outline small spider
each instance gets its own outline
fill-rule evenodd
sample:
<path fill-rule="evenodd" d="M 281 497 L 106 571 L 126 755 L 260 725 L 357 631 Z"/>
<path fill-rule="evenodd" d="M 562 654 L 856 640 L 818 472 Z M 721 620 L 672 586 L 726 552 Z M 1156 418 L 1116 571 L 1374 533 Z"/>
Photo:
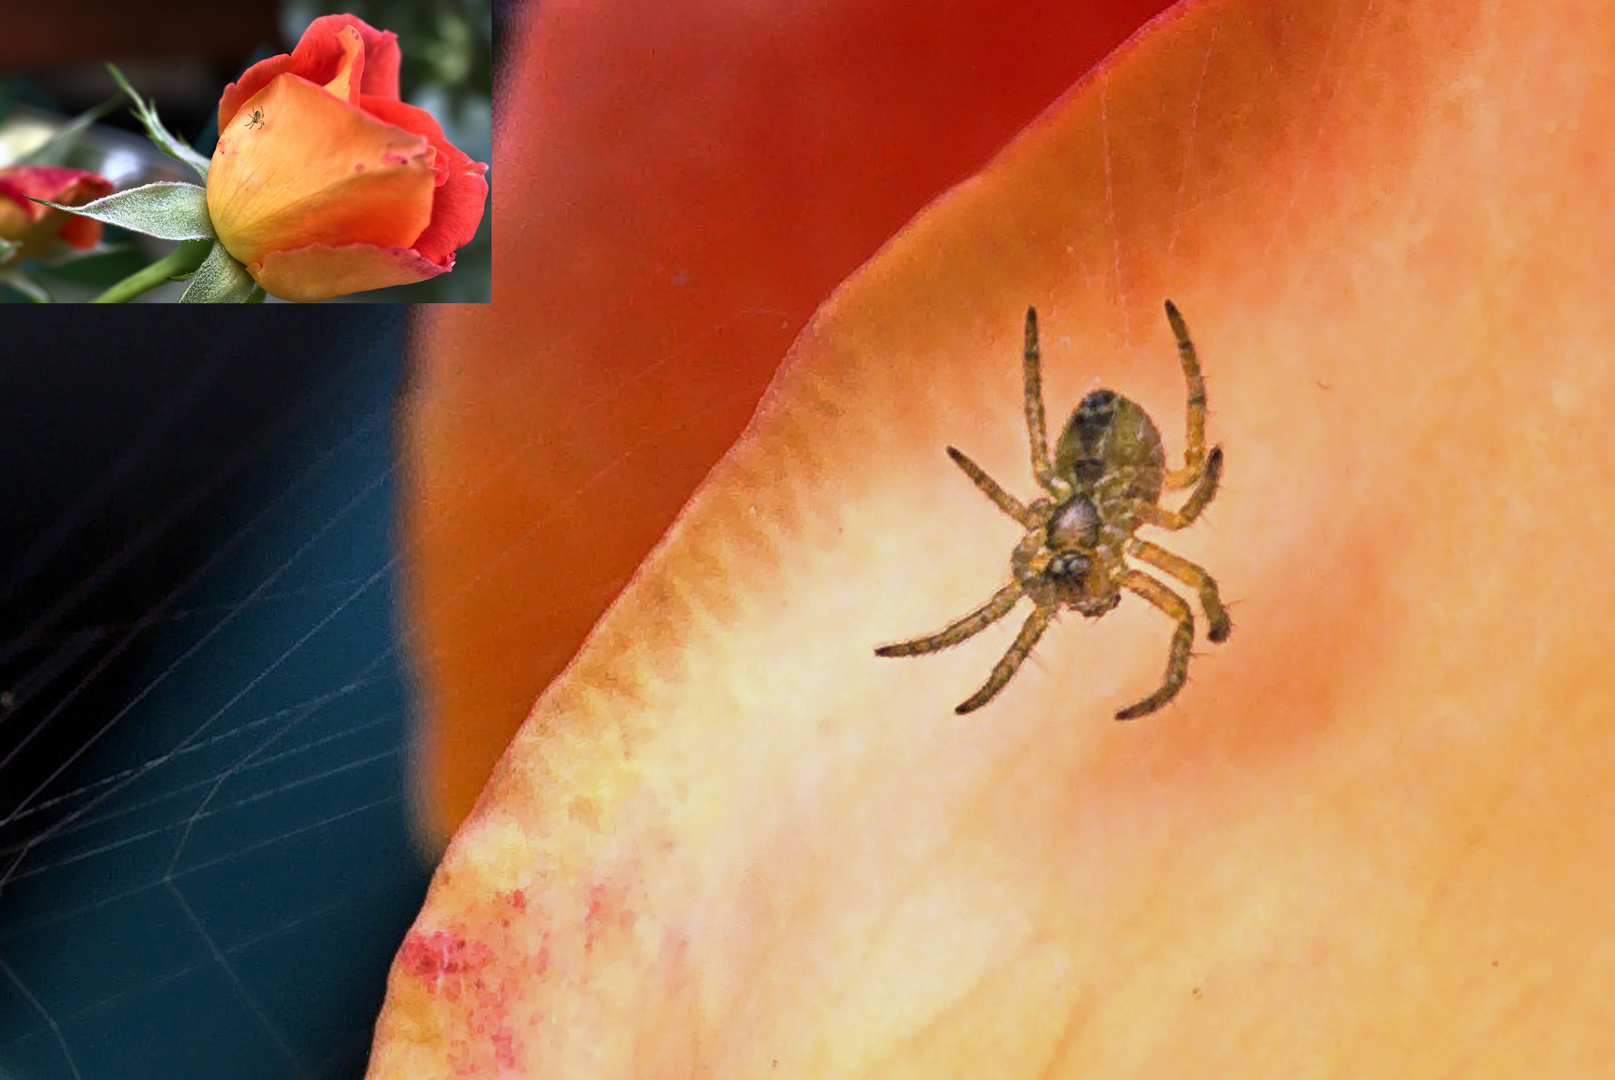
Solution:
<path fill-rule="evenodd" d="M 1095 619 L 1118 605 L 1122 588 L 1138 594 L 1177 621 L 1164 680 L 1155 693 L 1115 713 L 1118 720 L 1141 718 L 1168 703 L 1183 686 L 1195 630 L 1189 604 L 1154 577 L 1128 565 L 1123 555 L 1133 555 L 1197 591 L 1208 620 L 1210 641 L 1223 642 L 1232 630 L 1214 581 L 1201 567 L 1133 534 L 1143 524 L 1174 530 L 1188 527 L 1214 498 L 1223 466 L 1221 446 L 1205 451 L 1206 394 L 1200 368 L 1186 325 L 1170 300 L 1164 306 L 1174 334 L 1187 387 L 1187 444 L 1183 468 L 1167 471 L 1160 433 L 1148 414 L 1135 402 L 1104 388 L 1087 393 L 1071 416 L 1049 461 L 1035 307 L 1027 310 L 1023 359 L 1025 411 L 1034 477 L 1046 495 L 1024 506 L 960 451 L 948 446 L 947 454 L 997 507 L 1028 529 L 1010 557 L 1012 579 L 987 602 L 934 635 L 875 649 L 878 656 L 915 656 L 959 644 L 1008 614 L 1024 594 L 1036 603 L 1012 645 L 980 689 L 955 709 L 963 715 L 984 706 L 1009 682 L 1060 609 L 1067 606 Z M 1194 488 L 1180 511 L 1159 506 L 1162 489 Z"/>
<path fill-rule="evenodd" d="M 264 122 L 263 114 L 261 109 L 255 109 L 252 113 L 249 120 L 245 126 L 249 128 L 256 127 L 262 127 Z"/>

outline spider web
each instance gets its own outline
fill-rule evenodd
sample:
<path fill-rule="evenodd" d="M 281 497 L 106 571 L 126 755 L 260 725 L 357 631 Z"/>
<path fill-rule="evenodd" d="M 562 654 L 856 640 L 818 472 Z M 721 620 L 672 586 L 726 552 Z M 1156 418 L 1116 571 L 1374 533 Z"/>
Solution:
<path fill-rule="evenodd" d="M 10 327 L 1 365 L 0 490 L 0 1076 L 68 1080 L 213 1077 L 355 1077 L 362 1073 L 389 960 L 423 895 L 427 873 L 409 845 L 405 799 L 406 685 L 397 633 L 394 416 L 404 355 L 405 309 L 375 306 L 293 309 L 265 307 L 195 314 L 179 341 L 159 312 L 30 311 L 32 326 Z"/>

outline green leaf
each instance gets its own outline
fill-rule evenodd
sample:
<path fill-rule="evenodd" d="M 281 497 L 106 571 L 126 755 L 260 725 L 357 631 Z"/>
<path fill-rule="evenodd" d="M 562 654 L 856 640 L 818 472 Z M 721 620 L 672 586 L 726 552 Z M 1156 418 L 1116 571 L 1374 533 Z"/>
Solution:
<path fill-rule="evenodd" d="M 222 244 L 216 241 L 206 259 L 194 274 L 179 303 L 240 303 L 248 300 L 256 284 L 243 265 L 230 256 Z"/>
<path fill-rule="evenodd" d="M 63 166 L 86 128 L 113 109 L 121 99 L 121 93 L 88 110 L 56 130 L 46 142 L 18 159 L 19 164 Z"/>
<path fill-rule="evenodd" d="M 148 235 L 170 240 L 211 239 L 215 234 L 207 206 L 205 189 L 197 185 L 171 181 L 161 181 L 116 193 L 80 206 L 67 206 L 37 199 L 33 200 L 65 211 L 116 225 Z"/>
<path fill-rule="evenodd" d="M 7 262 L 15 251 L 21 247 L 21 241 L 9 241 L 0 236 L 0 264 Z"/>
<path fill-rule="evenodd" d="M 151 140 L 165 153 L 188 165 L 199 174 L 203 181 L 207 180 L 210 161 L 166 129 L 160 121 L 154 108 L 146 102 L 136 93 L 116 66 L 109 63 L 108 68 L 119 85 L 135 102 L 137 107 L 133 114 L 143 123 Z"/>

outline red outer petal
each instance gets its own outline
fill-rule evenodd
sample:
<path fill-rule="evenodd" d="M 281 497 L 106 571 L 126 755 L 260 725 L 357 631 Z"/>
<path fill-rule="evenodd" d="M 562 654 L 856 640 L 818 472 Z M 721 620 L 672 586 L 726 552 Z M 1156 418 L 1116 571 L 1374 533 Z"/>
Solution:
<path fill-rule="evenodd" d="M 248 273 L 269 293 L 283 299 L 300 302 L 314 302 L 350 293 L 421 281 L 452 269 L 454 261 L 452 252 L 441 266 L 423 258 L 410 248 L 384 248 L 366 244 L 335 246 L 317 244 L 294 250 L 270 252 L 261 261 L 247 264 Z"/>
<path fill-rule="evenodd" d="M 0 196 L 10 201 L 31 220 L 37 217 L 36 210 L 42 211 L 47 209 L 29 201 L 18 186 L 12 183 L 4 177 L 0 177 Z"/>
<path fill-rule="evenodd" d="M 424 135 L 437 152 L 436 164 L 439 169 L 430 222 L 415 242 L 414 248 L 424 259 L 440 264 L 455 250 L 471 240 L 483 216 L 488 193 L 487 164 L 474 161 L 448 141 L 435 119 L 426 111 L 407 104 L 365 94 L 360 105 L 371 116 L 415 134 Z"/>
<path fill-rule="evenodd" d="M 351 26 L 358 31 L 365 45 L 361 90 L 363 94 L 394 100 L 398 99 L 398 77 L 401 55 L 394 32 L 377 30 L 356 16 L 337 14 L 316 18 L 305 31 L 292 53 L 277 55 L 252 66 L 235 82 L 225 88 L 219 106 L 219 127 L 225 128 L 243 104 L 277 76 L 289 72 L 322 86 L 335 77 L 347 56 L 339 35 L 344 27 Z"/>
<path fill-rule="evenodd" d="M 32 197 L 72 205 L 79 205 L 111 193 L 113 184 L 100 174 L 88 171 L 54 166 L 24 165 L 0 169 L 0 190 L 15 198 Z M 42 212 L 49 209 L 31 203 L 26 205 Z M 75 202 L 74 196 L 84 196 Z"/>
<path fill-rule="evenodd" d="M 75 215 L 68 215 L 68 219 L 59 234 L 60 238 L 72 247 L 82 249 L 94 247 L 101 237 L 104 227 L 102 222 L 86 217 Z"/>

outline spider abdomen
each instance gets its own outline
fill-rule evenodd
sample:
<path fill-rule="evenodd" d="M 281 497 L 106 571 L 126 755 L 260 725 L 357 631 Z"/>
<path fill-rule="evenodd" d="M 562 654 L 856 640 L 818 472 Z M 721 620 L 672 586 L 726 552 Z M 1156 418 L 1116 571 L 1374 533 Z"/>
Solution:
<path fill-rule="evenodd" d="M 1069 418 L 1056 447 L 1054 466 L 1056 474 L 1066 480 L 1076 491 L 1098 495 L 1101 515 L 1108 517 L 1104 503 L 1116 497 L 1153 503 L 1158 501 L 1165 476 L 1165 457 L 1159 430 L 1143 408 L 1131 400 L 1106 388 L 1087 393 Z M 1106 480 L 1122 480 L 1123 491 L 1099 490 Z"/>

